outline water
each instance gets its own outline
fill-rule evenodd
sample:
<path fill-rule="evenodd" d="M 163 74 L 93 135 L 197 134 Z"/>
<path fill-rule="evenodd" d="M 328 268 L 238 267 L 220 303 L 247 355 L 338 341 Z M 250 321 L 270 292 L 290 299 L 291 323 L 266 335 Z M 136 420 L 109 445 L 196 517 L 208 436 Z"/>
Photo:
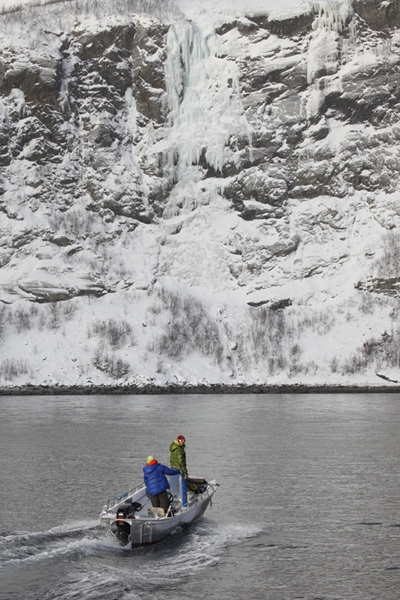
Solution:
<path fill-rule="evenodd" d="M 398 600 L 400 585 L 400 507 L 399 502 L 400 398 L 398 394 L 335 395 L 122 396 L 0 397 L 0 506 L 0 600 L 175 600 L 204 597 L 208 600 L 278 600 L 305 599 Z M 186 436 L 189 474 L 217 479 L 220 486 L 202 522 L 156 546 L 132 551 L 123 547 L 98 528 L 98 513 L 107 499 L 139 484 L 146 455 L 153 454 L 162 462 L 168 462 L 168 445 L 180 432 Z"/>

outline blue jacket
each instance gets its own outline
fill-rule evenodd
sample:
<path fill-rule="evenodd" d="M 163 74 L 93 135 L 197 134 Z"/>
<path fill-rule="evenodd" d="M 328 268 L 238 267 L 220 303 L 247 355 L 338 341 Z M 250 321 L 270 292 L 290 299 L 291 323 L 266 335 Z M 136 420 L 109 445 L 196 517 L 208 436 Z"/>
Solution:
<path fill-rule="evenodd" d="M 169 483 L 165 475 L 175 475 L 180 473 L 179 469 L 172 469 L 160 463 L 153 463 L 155 464 L 150 464 L 143 467 L 144 476 L 144 480 L 147 490 L 148 494 L 153 495 L 157 495 L 161 493 L 169 488 Z"/>

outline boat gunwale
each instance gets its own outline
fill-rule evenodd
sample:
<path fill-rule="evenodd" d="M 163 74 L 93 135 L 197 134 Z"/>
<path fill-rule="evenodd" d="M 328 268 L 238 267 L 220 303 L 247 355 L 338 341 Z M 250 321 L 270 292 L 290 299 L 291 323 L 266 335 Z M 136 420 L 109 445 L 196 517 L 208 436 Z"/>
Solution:
<path fill-rule="evenodd" d="M 103 507 L 100 514 L 101 516 L 103 512 L 107 513 L 111 511 L 116 507 L 125 502 L 127 498 L 131 498 L 140 491 L 145 489 L 145 485 L 142 483 L 135 488 L 127 492 L 124 492 L 121 496 L 114 498 L 114 503 L 110 505 L 109 500 Z"/>

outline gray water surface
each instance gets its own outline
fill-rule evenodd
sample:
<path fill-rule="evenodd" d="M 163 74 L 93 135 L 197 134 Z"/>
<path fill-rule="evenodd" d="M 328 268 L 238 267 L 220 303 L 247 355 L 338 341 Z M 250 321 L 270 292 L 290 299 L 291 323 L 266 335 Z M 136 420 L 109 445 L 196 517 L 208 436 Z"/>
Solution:
<path fill-rule="evenodd" d="M 399 494 L 400 420 L 400 396 L 396 394 L 120 396 L 0 397 L 0 600 L 178 600 L 186 598 L 269 600 L 307 599 L 396 600 L 400 598 L 400 509 Z M 179 433 L 186 436 L 189 474 L 218 480 L 220 486 L 202 522 L 154 547 L 131 551 L 98 529 L 98 514 L 105 501 L 139 484 L 146 455 L 153 454 L 160 462 L 169 463 L 168 445 Z"/>

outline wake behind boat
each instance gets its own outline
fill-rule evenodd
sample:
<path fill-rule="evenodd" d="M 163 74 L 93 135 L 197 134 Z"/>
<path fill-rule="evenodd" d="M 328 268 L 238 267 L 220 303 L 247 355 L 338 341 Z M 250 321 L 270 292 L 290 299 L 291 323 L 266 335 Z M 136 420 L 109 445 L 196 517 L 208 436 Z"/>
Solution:
<path fill-rule="evenodd" d="M 182 487 L 182 475 L 173 475 L 168 477 L 170 484 L 170 507 L 165 515 L 163 508 L 156 508 L 152 506 L 144 485 L 122 495 L 111 505 L 109 501 L 103 508 L 100 514 L 100 525 L 115 535 L 124 544 L 131 544 L 131 548 L 154 544 L 165 539 L 180 527 L 186 526 L 196 521 L 202 516 L 209 505 L 219 484 L 214 481 L 209 482 L 201 478 L 191 478 L 186 481 L 187 490 L 185 503 L 185 492 Z"/>

